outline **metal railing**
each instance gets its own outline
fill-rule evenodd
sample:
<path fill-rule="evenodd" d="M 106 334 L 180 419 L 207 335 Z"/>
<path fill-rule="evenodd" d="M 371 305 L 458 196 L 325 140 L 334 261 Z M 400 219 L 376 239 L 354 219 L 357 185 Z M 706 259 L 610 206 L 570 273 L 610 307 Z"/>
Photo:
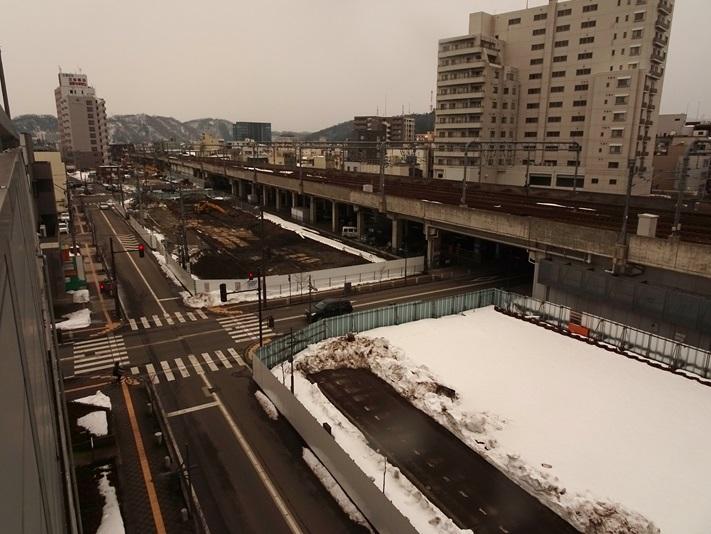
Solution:
<path fill-rule="evenodd" d="M 437 318 L 487 306 L 494 305 L 510 313 L 550 324 L 561 330 L 567 330 L 571 319 L 571 308 L 498 289 L 483 289 L 478 291 L 426 301 L 408 302 L 325 319 L 300 330 L 275 339 L 257 352 L 258 358 L 269 368 L 288 360 L 309 345 L 333 337 L 430 318 Z M 581 313 L 580 325 L 588 329 L 588 337 L 623 352 L 658 362 L 673 370 L 680 370 L 711 379 L 711 355 L 709 351 L 591 314 Z"/>

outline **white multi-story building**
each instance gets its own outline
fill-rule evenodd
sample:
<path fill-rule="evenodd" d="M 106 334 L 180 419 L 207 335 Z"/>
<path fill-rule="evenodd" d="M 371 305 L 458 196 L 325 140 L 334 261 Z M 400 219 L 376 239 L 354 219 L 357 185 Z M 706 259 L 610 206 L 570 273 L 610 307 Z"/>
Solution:
<path fill-rule="evenodd" d="M 480 12 L 469 15 L 469 34 L 439 41 L 434 177 L 462 180 L 467 160 L 467 180 L 495 183 L 560 188 L 579 188 L 597 192 L 625 193 L 630 167 L 634 163 L 633 194 L 645 194 L 650 192 L 654 144 L 674 0 L 550 0 L 548 5 L 495 15 Z M 570 150 L 572 143 L 580 144 L 580 151 Z"/>
<path fill-rule="evenodd" d="M 103 99 L 97 98 L 95 89 L 89 85 L 86 74 L 61 73 L 58 74 L 59 85 L 55 90 L 55 97 L 60 137 L 60 144 L 63 160 L 67 163 L 83 169 L 109 164 L 108 130 L 105 103 Z"/>

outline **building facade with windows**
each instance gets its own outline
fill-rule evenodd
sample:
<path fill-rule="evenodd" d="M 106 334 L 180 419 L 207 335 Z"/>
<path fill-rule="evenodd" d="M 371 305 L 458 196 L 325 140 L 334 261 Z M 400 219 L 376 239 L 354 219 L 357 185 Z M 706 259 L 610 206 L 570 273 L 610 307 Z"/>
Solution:
<path fill-rule="evenodd" d="M 55 90 L 55 96 L 62 157 L 64 162 L 79 169 L 86 169 L 95 168 L 109 163 L 109 150 L 107 120 L 105 104 L 104 100 L 97 97 L 95 89 L 88 85 L 88 80 L 86 74 L 60 73 L 58 75 L 59 85 Z"/>
<path fill-rule="evenodd" d="M 648 194 L 651 188 L 652 160 L 673 8 L 672 0 L 550 0 L 548 5 L 495 15 L 480 12 L 469 15 L 469 34 L 439 41 L 434 176 L 461 181 L 467 167 L 467 180 L 540 187 L 575 188 L 601 192 L 624 193 L 632 162 L 633 194 Z M 580 145 L 580 151 L 571 150 L 573 142 Z"/>
<path fill-rule="evenodd" d="M 270 143 L 272 140 L 271 127 L 271 123 L 261 122 L 236 122 L 233 127 L 233 136 L 235 141 L 243 141 L 250 140 L 259 143 Z"/>

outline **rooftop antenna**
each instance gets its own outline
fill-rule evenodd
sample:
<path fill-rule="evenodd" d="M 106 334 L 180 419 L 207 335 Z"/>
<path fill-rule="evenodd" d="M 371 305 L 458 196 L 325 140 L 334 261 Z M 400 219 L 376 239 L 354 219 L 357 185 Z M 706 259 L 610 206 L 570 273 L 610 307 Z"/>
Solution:
<path fill-rule="evenodd" d="M 433 106 L 434 94 L 433 90 L 431 90 L 430 99 L 430 112 L 434 111 L 433 110 Z"/>
<path fill-rule="evenodd" d="M 405 110 L 404 112 L 405 108 L 403 103 L 402 105 L 402 109 L 401 114 L 403 117 L 405 114 Z"/>
<path fill-rule="evenodd" d="M 387 94 L 385 94 L 385 99 L 384 116 L 388 117 L 387 116 Z"/>

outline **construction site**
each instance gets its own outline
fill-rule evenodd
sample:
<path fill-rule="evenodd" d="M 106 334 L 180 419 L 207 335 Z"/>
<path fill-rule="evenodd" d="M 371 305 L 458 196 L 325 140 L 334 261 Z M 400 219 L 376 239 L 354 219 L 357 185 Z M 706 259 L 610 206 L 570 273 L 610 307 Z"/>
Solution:
<path fill-rule="evenodd" d="M 245 278 L 261 269 L 263 259 L 265 275 L 286 274 L 349 266 L 368 262 L 362 257 L 304 237 L 293 231 L 283 228 L 268 220 L 261 220 L 258 211 L 251 211 L 235 208 L 229 200 L 207 198 L 202 194 L 183 194 L 182 203 L 184 230 L 181 221 L 181 199 L 157 199 L 151 194 L 146 195 L 145 223 L 166 237 L 170 248 L 177 257 L 181 257 L 180 244 L 186 241 L 191 273 L 202 279 Z"/>

